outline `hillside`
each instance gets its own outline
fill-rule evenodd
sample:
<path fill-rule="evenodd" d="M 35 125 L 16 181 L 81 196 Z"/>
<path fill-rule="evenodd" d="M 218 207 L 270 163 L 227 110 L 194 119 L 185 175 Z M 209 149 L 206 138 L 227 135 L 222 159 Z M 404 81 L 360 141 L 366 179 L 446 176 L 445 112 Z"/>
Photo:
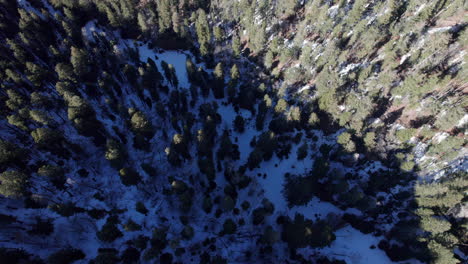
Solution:
<path fill-rule="evenodd" d="M 0 0 L 0 257 L 7 263 L 332 263 L 336 264 L 397 263 L 465 263 L 468 259 L 468 162 L 467 158 L 468 94 L 468 4 L 463 0 L 446 1 L 352 0 L 216 0 Z"/>

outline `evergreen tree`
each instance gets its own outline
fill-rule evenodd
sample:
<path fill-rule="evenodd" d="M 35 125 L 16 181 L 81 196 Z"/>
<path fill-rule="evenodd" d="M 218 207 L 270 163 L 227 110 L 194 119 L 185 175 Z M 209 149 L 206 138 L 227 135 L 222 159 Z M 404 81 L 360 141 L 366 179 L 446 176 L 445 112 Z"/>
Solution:
<path fill-rule="evenodd" d="M 22 163 L 23 160 L 27 154 L 25 150 L 10 142 L 2 140 L 0 140 L 0 166 L 9 166 Z"/>
<path fill-rule="evenodd" d="M 123 236 L 122 232 L 118 229 L 117 224 L 118 224 L 118 220 L 117 216 L 109 216 L 106 221 L 106 222 L 102 227 L 96 234 L 99 240 L 103 241 L 104 242 L 112 242 L 118 238 Z"/>
<path fill-rule="evenodd" d="M 239 37 L 236 35 L 235 34 L 232 38 L 232 46 L 231 46 L 233 55 L 236 59 L 237 58 L 240 56 L 241 50 L 241 45 Z"/>
<path fill-rule="evenodd" d="M 195 26 L 199 44 L 200 44 L 200 52 L 202 56 L 204 56 L 208 55 L 208 49 L 211 39 L 211 33 L 209 27 L 207 16 L 204 10 L 202 9 L 198 9 L 197 12 L 197 17 L 195 22 Z"/>
<path fill-rule="evenodd" d="M 20 198 L 26 194 L 27 189 L 29 181 L 29 177 L 25 174 L 19 171 L 10 170 L 12 171 L 6 171 L 0 174 L 0 194 L 6 197 L 11 198 Z"/>
<path fill-rule="evenodd" d="M 157 2 L 157 10 L 158 18 L 159 32 L 164 33 L 162 32 L 166 32 L 170 29 L 172 29 L 172 14 L 171 7 L 172 1 L 170 0 L 162 0 Z"/>
<path fill-rule="evenodd" d="M 64 169 L 58 166 L 50 165 L 45 165 L 39 168 L 37 173 L 43 177 L 45 177 L 49 179 L 52 183 L 52 184 L 58 188 L 63 188 L 64 185 L 66 181 L 65 173 Z"/>
<path fill-rule="evenodd" d="M 87 52 L 83 49 L 82 49 L 75 47 L 71 47 L 71 56 L 70 61 L 73 67 L 75 74 L 80 77 L 83 77 L 89 73 L 90 69 L 89 64 L 89 60 Z"/>
<path fill-rule="evenodd" d="M 223 41 L 224 37 L 224 33 L 223 29 L 219 26 L 215 26 L 213 31 L 214 37 L 217 42 L 219 42 Z"/>
<path fill-rule="evenodd" d="M 225 86 L 224 77 L 224 71 L 222 63 L 218 63 L 215 68 L 214 73 L 213 71 L 214 77 L 214 87 L 213 92 L 216 99 L 220 99 L 224 97 L 224 84 Z"/>
<path fill-rule="evenodd" d="M 236 132 L 243 133 L 245 130 L 245 123 L 244 119 L 241 115 L 237 115 L 233 123 L 234 128 Z"/>

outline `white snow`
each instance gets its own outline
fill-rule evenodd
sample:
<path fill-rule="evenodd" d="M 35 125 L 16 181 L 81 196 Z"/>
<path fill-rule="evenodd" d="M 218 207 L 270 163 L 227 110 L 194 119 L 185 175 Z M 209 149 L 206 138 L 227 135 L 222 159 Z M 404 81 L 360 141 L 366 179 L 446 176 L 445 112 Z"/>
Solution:
<path fill-rule="evenodd" d="M 149 48 L 147 44 L 143 45 L 140 45 L 139 48 L 140 57 L 143 62 L 146 62 L 149 57 L 156 62 L 158 66 L 158 70 L 163 74 L 163 70 L 161 65 L 162 61 L 166 62 L 173 65 L 176 71 L 177 78 L 179 83 L 179 87 L 188 88 L 190 87 L 187 74 L 186 66 L 187 54 L 182 52 L 176 51 L 165 51 L 156 54 L 157 58 L 155 58 L 155 51 Z"/>
<path fill-rule="evenodd" d="M 449 136 L 449 134 L 445 132 L 438 132 L 440 133 L 436 133 L 433 138 L 433 142 L 437 144 L 441 142 Z"/>
<path fill-rule="evenodd" d="M 344 260 L 349 264 L 368 264 L 375 263 L 382 264 L 393 263 L 383 251 L 377 248 L 380 238 L 367 234 L 362 233 L 350 226 L 346 226 L 335 233 L 336 239 L 329 247 L 318 250 L 320 252 L 337 259 Z M 371 246 L 375 246 L 375 249 L 371 249 Z"/>
<path fill-rule="evenodd" d="M 431 34 L 441 32 L 447 31 L 453 28 L 450 26 L 446 26 L 448 27 L 431 28 L 433 29 L 428 30 L 428 34 Z"/>
<path fill-rule="evenodd" d="M 456 126 L 459 127 L 461 127 L 468 123 L 468 114 L 465 114 L 462 119 L 460 119 Z"/>

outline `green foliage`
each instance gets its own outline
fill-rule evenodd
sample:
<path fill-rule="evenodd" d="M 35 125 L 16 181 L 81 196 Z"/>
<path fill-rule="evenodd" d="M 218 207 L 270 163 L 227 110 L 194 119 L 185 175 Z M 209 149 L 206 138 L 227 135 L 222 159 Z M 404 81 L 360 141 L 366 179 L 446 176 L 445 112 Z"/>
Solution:
<path fill-rule="evenodd" d="M 240 41 L 239 36 L 235 35 L 232 38 L 232 47 L 231 45 L 233 56 L 237 58 L 238 57 L 240 56 L 241 50 L 241 45 Z"/>
<path fill-rule="evenodd" d="M 279 1 L 276 6 L 276 13 L 278 16 L 283 18 L 288 17 L 294 14 L 295 10 L 298 5 L 298 1 L 292 0 L 286 0 L 282 1 Z"/>
<path fill-rule="evenodd" d="M 351 138 L 351 134 L 347 132 L 342 132 L 337 138 L 337 142 L 343 147 L 345 151 L 350 152 L 354 152 L 355 150 L 355 144 L 352 140 Z"/>
<path fill-rule="evenodd" d="M 53 125 L 54 123 L 54 122 L 45 111 L 38 110 L 34 109 L 29 111 L 29 115 L 33 121 L 34 121 L 42 125 Z"/>
<path fill-rule="evenodd" d="M 63 188 L 64 185 L 66 180 L 65 173 L 64 169 L 62 167 L 51 165 L 45 165 L 39 168 L 37 173 L 41 176 L 49 179 L 53 184 L 55 186 L 58 188 Z"/>
<path fill-rule="evenodd" d="M 223 67 L 222 63 L 218 63 L 215 68 L 213 73 L 214 75 L 214 84 L 213 91 L 215 98 L 220 99 L 224 97 L 224 84 L 225 86 L 224 78 L 224 74 Z"/>
<path fill-rule="evenodd" d="M 375 147 L 376 142 L 375 141 L 375 132 L 369 132 L 365 134 L 363 141 L 364 141 L 364 145 L 369 149 L 373 149 L 371 148 Z"/>
<path fill-rule="evenodd" d="M 225 34 L 223 29 L 219 26 L 215 26 L 213 32 L 214 37 L 216 41 L 220 42 L 224 40 L 224 34 Z"/>
<path fill-rule="evenodd" d="M 316 180 L 311 176 L 303 177 L 291 175 L 286 175 L 286 180 L 283 191 L 284 195 L 288 202 L 288 207 L 296 206 L 305 205 L 313 198 L 316 191 Z"/>
<path fill-rule="evenodd" d="M 34 142 L 39 145 L 37 146 L 44 147 L 48 147 L 55 144 L 60 142 L 62 137 L 61 133 L 59 131 L 48 128 L 42 127 L 44 128 L 38 128 L 34 130 L 31 133 L 32 138 L 33 136 Z"/>
<path fill-rule="evenodd" d="M 135 111 L 131 116 L 131 120 L 130 121 L 132 129 L 136 132 L 146 136 L 151 136 L 153 132 L 153 128 L 151 123 L 143 112 L 139 111 Z"/>
<path fill-rule="evenodd" d="M 157 5 L 158 21 L 159 28 L 159 32 L 165 32 L 170 29 L 172 28 L 171 2 L 173 2 L 170 0 L 160 0 L 162 1 L 158 1 Z"/>
<path fill-rule="evenodd" d="M 29 177 L 25 174 L 19 171 L 10 170 L 12 171 L 6 171 L 0 174 L 0 194 L 6 197 L 13 198 L 20 198 L 26 194 L 29 181 Z"/>
<path fill-rule="evenodd" d="M 10 142 L 2 140 L 0 140 L 0 166 L 6 166 L 21 163 L 25 157 L 27 155 L 25 150 Z"/>
<path fill-rule="evenodd" d="M 83 77 L 90 72 L 89 60 L 87 52 L 83 49 L 82 49 L 75 47 L 71 47 L 71 54 L 70 63 L 72 64 L 75 74 L 80 77 Z"/>
<path fill-rule="evenodd" d="M 195 26 L 199 44 L 200 44 L 200 52 L 202 56 L 204 56 L 208 55 L 209 51 L 208 47 L 210 43 L 211 39 L 211 33 L 210 31 L 206 13 L 203 9 L 198 9 L 197 12 L 197 18 L 195 22 Z"/>
<path fill-rule="evenodd" d="M 434 125 L 438 128 L 442 130 L 449 130 L 458 124 L 465 114 L 465 112 L 462 107 L 451 107 L 446 110 L 447 111 L 436 120 Z"/>
<path fill-rule="evenodd" d="M 287 242 L 290 247 L 295 249 L 299 248 L 303 248 L 307 246 L 316 247 L 324 247 L 330 245 L 336 238 L 332 230 L 329 225 L 322 221 L 320 221 L 314 224 L 311 220 L 305 219 L 303 215 L 296 214 L 294 220 L 289 220 L 284 224 L 283 228 L 282 237 L 283 241 Z"/>
<path fill-rule="evenodd" d="M 451 158 L 452 158 L 458 154 L 458 150 L 462 148 L 464 143 L 465 143 L 465 139 L 464 139 L 460 137 L 449 136 L 446 138 L 441 142 L 431 144 L 429 148 L 427 153 L 431 155 L 435 155 L 442 156 L 443 159 L 447 160 Z"/>
<path fill-rule="evenodd" d="M 434 235 L 448 231 L 451 227 L 451 223 L 446 220 L 440 219 L 430 216 L 423 216 L 421 220 L 421 225 L 422 229 Z"/>
<path fill-rule="evenodd" d="M 282 99 L 279 99 L 274 109 L 277 114 L 285 113 L 287 108 L 288 108 L 288 104 L 285 100 L 281 98 Z"/>
<path fill-rule="evenodd" d="M 106 147 L 105 158 L 110 161 L 111 165 L 115 168 L 118 169 L 122 167 L 124 162 L 125 154 L 120 143 L 112 139 L 111 139 L 107 141 Z"/>
<path fill-rule="evenodd" d="M 425 239 L 428 243 L 428 247 L 432 255 L 433 263 L 457 263 L 454 257 L 453 252 L 457 240 L 462 239 L 466 240 L 466 236 L 457 233 L 454 225 L 456 222 L 450 222 L 451 218 L 449 214 L 451 208 L 453 208 L 464 200 L 466 191 L 468 191 L 468 174 L 465 172 L 460 172 L 447 175 L 438 182 L 428 183 L 418 183 L 415 187 L 415 195 L 419 208 L 416 212 L 420 217 L 420 226 L 426 233 Z"/>
<path fill-rule="evenodd" d="M 264 66 L 268 69 L 270 69 L 271 68 L 273 64 L 274 56 L 273 52 L 270 50 L 269 49 L 264 57 Z"/>
<path fill-rule="evenodd" d="M 416 131 L 416 129 L 401 129 L 396 131 L 396 135 L 397 139 L 401 142 L 406 142 L 410 140 L 414 135 Z"/>

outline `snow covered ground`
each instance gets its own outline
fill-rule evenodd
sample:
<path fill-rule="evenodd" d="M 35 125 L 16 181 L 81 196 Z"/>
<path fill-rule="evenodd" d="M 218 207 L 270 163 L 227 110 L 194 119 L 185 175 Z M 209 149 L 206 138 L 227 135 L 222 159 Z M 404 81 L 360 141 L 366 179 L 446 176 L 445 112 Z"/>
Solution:
<path fill-rule="evenodd" d="M 23 247 L 44 257 L 63 246 L 69 246 L 82 249 L 86 253 L 87 261 L 97 255 L 97 249 L 101 247 L 115 247 L 122 251 L 126 246 L 125 242 L 141 235 L 150 235 L 152 229 L 164 225 L 169 225 L 168 239 L 177 239 L 183 227 L 176 218 L 181 214 L 175 211 L 174 203 L 162 194 L 162 186 L 167 186 L 167 175 L 188 179 L 188 175 L 197 175 L 198 171 L 196 160 L 187 161 L 182 169 L 174 169 L 168 165 L 163 151 L 170 144 L 169 140 L 163 138 L 162 132 L 158 132 L 151 142 L 152 154 L 133 148 L 131 138 L 127 143 L 129 164 L 136 165 L 142 162 L 157 163 L 160 175 L 158 180 L 145 177 L 142 185 L 128 187 L 121 184 L 118 173 L 104 158 L 103 150 L 95 147 L 89 138 L 79 135 L 71 125 L 67 124 L 62 127 L 68 139 L 73 143 L 79 143 L 83 148 L 85 158 L 65 160 L 66 165 L 74 169 L 68 175 L 71 195 L 63 192 L 62 199 L 75 202 L 77 206 L 87 209 L 122 210 L 118 217 L 122 225 L 130 219 L 142 226 L 142 231 L 124 232 L 122 237 L 111 243 L 107 243 L 97 240 L 96 233 L 106 223 L 106 218 L 95 220 L 82 212 L 70 217 L 63 217 L 48 210 L 21 209 L 15 212 L 24 222 L 37 216 L 53 218 L 55 227 L 54 233 L 44 241 L 29 241 L 24 243 Z M 275 222 L 276 216 L 285 214 L 292 217 L 299 212 L 309 219 L 324 218 L 330 213 L 343 215 L 344 211 L 330 203 L 314 198 L 306 205 L 289 208 L 283 194 L 286 173 L 301 175 L 311 170 L 313 165 L 313 155 L 299 162 L 295 156 L 299 145 L 294 144 L 288 158 L 281 160 L 274 155 L 270 161 L 261 163 L 261 167 L 248 173 L 255 179 L 251 187 L 239 192 L 241 199 L 249 200 L 253 208 L 257 208 L 264 197 L 275 205 L 275 213 L 270 218 L 269 223 L 278 227 Z M 335 232 L 337 239 L 328 247 L 321 249 L 304 248 L 300 251 L 305 257 L 318 252 L 346 261 L 350 264 L 392 263 L 381 249 L 371 247 L 376 246 L 381 238 L 369 234 L 365 235 L 349 225 Z M 224 105 L 218 101 L 218 112 L 222 118 L 222 123 L 218 128 L 218 135 L 224 128 L 231 128 L 236 115 L 240 114 L 246 121 L 246 131 L 242 133 L 232 132 L 231 137 L 233 142 L 239 145 L 240 157 L 239 165 L 244 164 L 252 150 L 250 140 L 262 132 L 255 129 L 255 121 L 248 110 L 235 111 L 231 105 Z M 179 83 L 179 87 L 188 89 L 190 85 L 187 74 L 186 65 L 187 56 L 192 56 L 189 52 L 169 51 L 156 51 L 141 42 L 135 42 L 138 48 L 141 61 L 145 62 L 150 58 L 156 62 L 159 71 L 163 72 L 161 65 L 162 60 L 174 66 Z M 192 215 L 191 224 L 195 231 L 195 240 L 201 241 L 210 236 L 217 236 L 226 217 L 222 216 L 218 219 L 211 217 L 210 223 L 206 223 L 207 215 Z M 219 237 L 220 253 L 229 259 L 239 257 L 243 251 L 256 246 L 254 239 L 248 238 L 232 241 L 225 237 Z M 127 93 L 122 100 L 126 107 L 136 106 L 149 115 L 153 124 L 164 125 L 164 121 L 154 113 L 154 107 L 145 106 L 137 96 Z M 111 122 L 100 109 L 101 102 L 91 98 L 87 98 L 97 112 L 97 117 L 111 132 L 114 125 L 121 131 L 125 131 L 125 120 L 118 118 Z M 91 38 L 94 32 L 103 33 L 93 22 L 89 22 L 81 32 Z M 136 211 L 134 204 L 140 200 L 149 210 L 148 217 Z M 332 143 L 336 135 L 326 137 L 317 131 L 318 143 Z M 77 174 L 77 170 L 84 167 L 90 170 L 90 177 L 82 180 Z M 196 210 L 200 210 L 202 193 L 195 193 L 193 198 L 195 202 Z M 242 234 L 250 234 L 256 227 L 248 225 L 237 230 Z M 200 103 L 216 101 L 210 96 L 202 99 L 192 110 L 197 109 Z M 224 177 L 221 173 L 217 173 L 217 183 L 223 187 Z M 97 191 L 106 198 L 102 201 L 93 198 Z M 142 176 L 147 175 L 138 165 L 134 167 Z M 347 209 L 346 213 L 361 214 L 357 209 Z M 133 47 L 133 42 L 125 41 L 119 44 Z M 2 242 L 2 246 L 15 247 L 14 243 Z M 190 246 L 189 241 L 180 241 L 180 246 Z M 258 192 L 253 195 L 247 195 L 252 187 Z M 169 138 L 175 133 L 174 129 L 168 128 Z M 218 187 L 216 191 L 222 193 L 222 188 Z M 250 215 L 246 214 L 243 218 L 250 219 Z M 162 215 L 169 220 L 162 220 Z M 207 230 L 202 225 L 209 225 Z M 113 131 L 111 135 L 117 137 Z M 93 178 L 92 184 L 88 183 Z"/>
<path fill-rule="evenodd" d="M 271 201 L 275 207 L 275 215 L 285 213 L 291 217 L 300 212 L 308 219 L 325 218 L 329 213 L 342 214 L 345 212 L 330 203 L 321 201 L 317 198 L 313 198 L 307 205 L 288 208 L 283 192 L 285 179 L 284 175 L 288 173 L 300 175 L 312 170 L 313 160 L 307 159 L 299 162 L 296 158 L 296 153 L 299 145 L 294 145 L 288 158 L 281 160 L 274 155 L 270 161 L 261 163 L 261 167 L 251 172 L 262 188 L 264 197 Z M 368 234 L 364 234 L 348 225 L 335 233 L 337 238 L 330 246 L 319 250 L 306 248 L 302 250 L 305 257 L 309 253 L 318 252 L 344 260 L 351 264 L 379 263 L 380 264 L 393 263 L 383 251 L 376 247 L 381 238 Z M 142 62 L 149 58 L 156 60 L 162 73 L 161 62 L 165 61 L 170 64 L 174 65 L 181 87 L 188 88 L 189 84 L 185 64 L 187 57 L 186 53 L 174 51 L 164 51 L 160 53 L 156 53 L 145 45 L 140 45 L 139 49 Z M 232 138 L 236 137 L 241 155 L 241 161 L 246 161 L 249 154 L 252 150 L 250 140 L 261 133 L 255 129 L 250 111 L 240 109 L 240 114 L 247 120 L 245 133 L 233 133 Z M 219 105 L 218 112 L 223 119 L 221 129 L 231 127 L 237 114 L 231 105 Z M 359 210 L 348 208 L 347 213 L 361 214 Z M 252 197 L 251 204 L 259 204 L 259 197 Z M 235 246 L 242 248 L 248 247 L 249 243 L 242 243 Z M 371 170 L 381 165 L 372 163 Z M 266 174 L 266 177 L 255 177 L 259 174 Z M 325 142 L 326 138 L 319 139 Z M 225 253 L 232 252 L 228 249 Z M 418 263 L 416 260 L 410 263 Z M 218 178 L 223 177 L 218 174 Z"/>

